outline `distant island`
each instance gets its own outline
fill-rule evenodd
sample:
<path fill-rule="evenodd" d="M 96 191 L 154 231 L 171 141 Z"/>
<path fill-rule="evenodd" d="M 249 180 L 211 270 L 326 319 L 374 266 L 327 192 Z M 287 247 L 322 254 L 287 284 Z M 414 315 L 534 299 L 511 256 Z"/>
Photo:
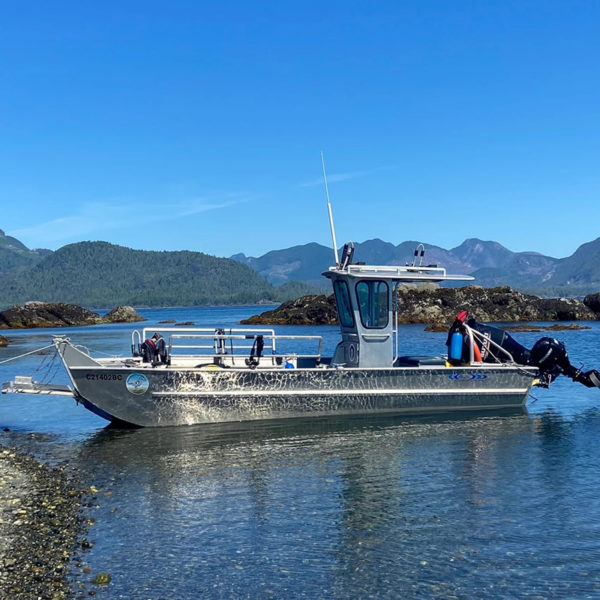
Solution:
<path fill-rule="evenodd" d="M 399 324 L 423 323 L 434 329 L 446 329 L 460 310 L 467 310 L 469 315 L 482 322 L 564 321 L 600 320 L 600 293 L 590 294 L 584 300 L 559 298 L 544 299 L 516 291 L 507 286 L 492 288 L 473 286 L 458 288 L 442 288 L 432 284 L 426 284 L 421 286 L 403 285 L 399 287 L 398 300 Z M 333 295 L 311 295 L 283 303 L 277 308 L 243 320 L 241 324 L 262 325 L 333 325 L 338 322 L 337 311 Z"/>
<path fill-rule="evenodd" d="M 4 255 L 12 256 L 12 261 L 0 262 L 4 271 L 0 271 L 0 308 L 35 300 L 50 302 L 63 302 L 87 306 L 108 307 L 116 304 L 138 306 L 189 306 L 257 304 L 266 302 L 275 303 L 313 291 L 312 287 L 299 282 L 275 288 L 249 267 L 232 260 L 189 251 L 163 252 L 136 250 L 103 242 L 82 242 L 65 246 L 54 252 L 34 252 L 15 245 L 14 237 L 0 236 L 0 261 Z"/>

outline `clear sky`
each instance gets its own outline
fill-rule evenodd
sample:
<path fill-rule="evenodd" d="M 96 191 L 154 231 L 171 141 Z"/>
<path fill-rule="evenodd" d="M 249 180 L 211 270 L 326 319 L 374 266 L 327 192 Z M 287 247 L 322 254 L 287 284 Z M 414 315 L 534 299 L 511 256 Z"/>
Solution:
<path fill-rule="evenodd" d="M 5 2 L 0 17 L 0 228 L 32 247 L 56 248 L 75 241 L 102 240 L 143 249 L 190 249 L 226 257 L 240 251 L 257 256 L 267 251 L 313 241 L 330 244 L 319 152 L 324 150 L 339 244 L 379 237 L 394 244 L 410 239 L 452 248 L 468 237 L 496 240 L 514 251 L 533 250 L 557 257 L 569 256 L 580 244 L 600 236 L 600 1 L 414 1 L 268 2 L 138 1 L 55 1 Z"/>

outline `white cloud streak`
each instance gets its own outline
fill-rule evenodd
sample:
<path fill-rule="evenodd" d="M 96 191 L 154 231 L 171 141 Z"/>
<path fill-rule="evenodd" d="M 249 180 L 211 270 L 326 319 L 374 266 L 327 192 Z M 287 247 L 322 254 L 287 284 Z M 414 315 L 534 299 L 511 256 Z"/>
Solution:
<path fill-rule="evenodd" d="M 137 228 L 167 221 L 173 221 L 210 211 L 220 210 L 251 199 L 249 194 L 227 194 L 225 200 L 220 201 L 197 198 L 182 201 L 147 204 L 124 200 L 118 203 L 90 203 L 79 206 L 76 214 L 58 217 L 48 221 L 10 231 L 9 234 L 19 239 L 32 240 L 35 247 L 53 246 L 88 239 L 101 239 L 106 232 L 135 227 Z"/>
<path fill-rule="evenodd" d="M 346 173 L 328 174 L 327 179 L 328 183 L 332 183 L 341 182 L 362 177 L 368 176 L 383 170 L 387 170 L 391 167 L 378 167 L 372 169 L 349 172 Z M 323 185 L 323 177 L 309 182 L 300 183 L 300 187 L 311 187 Z"/>

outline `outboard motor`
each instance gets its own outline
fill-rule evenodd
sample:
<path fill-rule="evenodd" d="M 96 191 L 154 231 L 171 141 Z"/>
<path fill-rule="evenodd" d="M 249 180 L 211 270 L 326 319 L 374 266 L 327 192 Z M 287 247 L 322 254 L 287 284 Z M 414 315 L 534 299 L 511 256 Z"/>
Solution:
<path fill-rule="evenodd" d="M 481 345 L 480 349 L 482 360 L 489 363 L 508 362 L 511 358 L 503 350 L 510 354 L 516 363 L 527 366 L 537 366 L 540 372 L 539 387 L 547 387 L 560 375 L 566 375 L 574 381 L 581 383 L 587 387 L 600 387 L 600 372 L 594 369 L 585 372 L 571 365 L 564 343 L 549 337 L 544 337 L 538 340 L 530 350 L 520 344 L 505 331 L 500 328 L 480 323 L 471 318 L 466 322 L 469 327 L 480 334 L 477 341 Z M 464 322 L 464 311 L 458 314 Z"/>
<path fill-rule="evenodd" d="M 571 365 L 564 343 L 552 338 L 544 337 L 536 342 L 531 351 L 531 359 L 530 364 L 537 366 L 540 370 L 542 382 L 546 383 L 546 387 L 560 374 L 566 375 L 574 381 L 580 382 L 587 387 L 600 387 L 600 373 L 594 369 L 585 372 Z"/>

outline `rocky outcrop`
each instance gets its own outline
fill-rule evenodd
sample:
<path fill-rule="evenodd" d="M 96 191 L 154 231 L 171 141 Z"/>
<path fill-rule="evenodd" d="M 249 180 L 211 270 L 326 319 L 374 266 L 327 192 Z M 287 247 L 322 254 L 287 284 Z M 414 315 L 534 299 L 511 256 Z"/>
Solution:
<path fill-rule="evenodd" d="M 400 323 L 450 323 L 459 311 L 467 310 L 470 316 L 482 322 L 557 321 L 597 320 L 600 316 L 578 299 L 545 299 L 515 291 L 507 286 L 492 288 L 484 288 L 477 286 L 469 286 L 461 288 L 424 288 L 417 286 L 401 286 L 398 295 Z"/>
<path fill-rule="evenodd" d="M 103 317 L 98 314 L 77 305 L 62 303 L 29 302 L 22 306 L 14 306 L 6 311 L 0 312 L 0 329 L 41 328 L 50 328 L 93 325 L 97 324 L 123 322 L 131 322 L 145 320 L 130 307 L 118 307 Z"/>
<path fill-rule="evenodd" d="M 399 287 L 398 300 L 399 323 L 404 324 L 414 323 L 435 324 L 442 328 L 450 324 L 460 310 L 467 310 L 470 316 L 481 322 L 565 321 L 600 320 L 600 294 L 587 296 L 585 303 L 576 299 L 545 299 L 515 291 L 507 286 L 492 288 L 484 288 L 477 286 L 469 286 L 461 288 L 441 288 L 432 284 L 420 286 L 403 285 Z M 337 324 L 337 314 L 333 296 L 313 296 L 301 297 L 294 301 L 286 302 L 276 309 L 252 317 L 241 322 L 245 324 Z M 596 296 L 597 304 L 590 296 Z"/>
<path fill-rule="evenodd" d="M 337 311 L 333 295 L 328 296 L 322 295 L 307 295 L 292 301 L 285 302 L 275 309 L 253 316 L 248 319 L 241 322 L 243 324 L 301 325 L 328 325 L 337 323 Z"/>
<path fill-rule="evenodd" d="M 139 314 L 132 306 L 118 306 L 104 316 L 103 321 L 109 323 L 128 323 L 147 320 Z"/>
<path fill-rule="evenodd" d="M 4 347 L 8 345 L 9 341 L 8 339 L 0 335 L 0 347 Z"/>
<path fill-rule="evenodd" d="M 598 293 L 589 294 L 584 297 L 583 303 L 595 313 L 600 314 L 600 292 L 596 292 Z"/>
<path fill-rule="evenodd" d="M 61 303 L 28 302 L 23 306 L 14 306 L 6 311 L 0 312 L 0 328 L 5 329 L 28 328 L 46 328 L 89 325 L 102 323 L 102 318 L 96 313 L 76 305 Z"/>

